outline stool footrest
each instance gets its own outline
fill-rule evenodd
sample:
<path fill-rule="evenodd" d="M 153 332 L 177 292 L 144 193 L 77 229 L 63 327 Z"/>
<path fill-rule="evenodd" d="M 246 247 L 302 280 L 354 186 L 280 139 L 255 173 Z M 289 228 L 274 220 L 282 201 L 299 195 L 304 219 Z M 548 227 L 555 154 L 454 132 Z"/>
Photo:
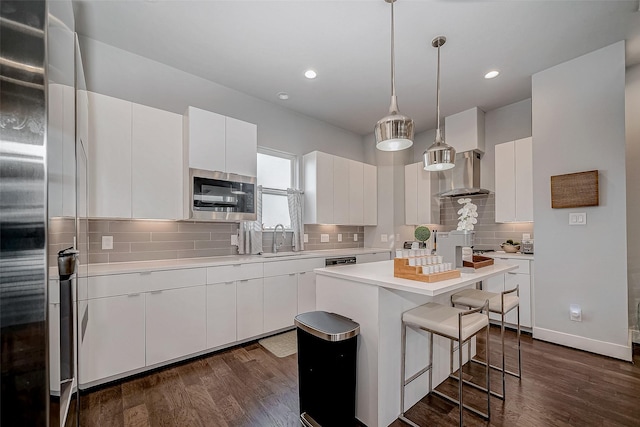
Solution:
<path fill-rule="evenodd" d="M 434 394 L 459 406 L 459 401 L 437 390 L 432 390 L 431 394 Z M 472 412 L 486 420 L 489 420 L 489 415 L 478 410 L 465 404 L 461 405 L 466 409 Z"/>
<path fill-rule="evenodd" d="M 420 427 L 420 426 L 408 419 L 403 415 L 401 414 L 398 418 L 398 419 L 407 424 L 413 427 Z M 404 415 L 404 412 L 403 413 Z"/>
<path fill-rule="evenodd" d="M 519 379 L 521 379 L 521 374 L 505 369 L 505 373 L 510 375 Z M 474 359 L 471 359 L 472 362 L 485 366 L 486 366 L 486 362 Z M 502 368 L 499 366 L 494 365 L 490 365 L 490 368 L 502 372 Z"/>
<path fill-rule="evenodd" d="M 428 365 L 428 366 L 422 369 L 407 379 L 405 379 L 404 386 L 405 386 L 409 384 L 416 379 L 432 368 L 432 365 Z"/>
<path fill-rule="evenodd" d="M 463 379 L 463 383 L 467 385 L 471 386 L 477 389 L 486 393 L 487 391 L 486 387 L 484 387 L 470 381 L 466 380 Z M 500 398 L 498 399 L 504 400 L 504 395 L 498 393 L 494 391 L 490 391 L 490 394 L 495 397 Z M 459 378 L 453 374 L 449 374 L 449 378 L 456 380 L 459 380 Z"/>

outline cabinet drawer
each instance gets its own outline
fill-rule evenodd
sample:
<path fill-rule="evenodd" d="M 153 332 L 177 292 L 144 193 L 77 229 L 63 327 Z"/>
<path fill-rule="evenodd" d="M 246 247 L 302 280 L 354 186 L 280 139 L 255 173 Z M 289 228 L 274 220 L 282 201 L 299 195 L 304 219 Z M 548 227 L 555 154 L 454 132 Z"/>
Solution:
<path fill-rule="evenodd" d="M 249 263 L 247 264 L 235 264 L 231 265 L 207 268 L 207 283 L 210 284 L 230 281 L 251 279 L 254 278 L 263 278 L 263 263 Z"/>
<path fill-rule="evenodd" d="M 89 299 L 131 294 L 144 292 L 145 290 L 141 280 L 141 275 L 138 273 L 132 273 L 130 274 L 119 274 L 89 277 L 87 295 Z"/>
<path fill-rule="evenodd" d="M 195 269 L 183 269 L 159 271 L 147 272 L 140 273 L 142 284 L 145 291 L 152 291 L 173 289 L 201 285 L 206 284 L 206 268 L 197 268 Z"/>
<path fill-rule="evenodd" d="M 269 277 L 288 274 L 304 272 L 309 272 L 316 268 L 320 268 L 325 266 L 324 258 L 311 258 L 309 259 L 289 260 L 269 262 L 264 263 L 264 277 Z"/>
<path fill-rule="evenodd" d="M 530 269 L 529 260 L 523 260 L 508 258 L 501 258 L 497 255 L 494 259 L 496 264 L 517 265 L 519 268 L 510 273 L 525 274 L 530 274 Z"/>

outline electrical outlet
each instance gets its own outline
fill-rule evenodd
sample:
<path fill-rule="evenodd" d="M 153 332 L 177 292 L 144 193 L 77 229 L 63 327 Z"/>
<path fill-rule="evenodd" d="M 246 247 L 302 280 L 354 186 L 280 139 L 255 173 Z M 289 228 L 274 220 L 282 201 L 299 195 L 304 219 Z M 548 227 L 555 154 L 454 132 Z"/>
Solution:
<path fill-rule="evenodd" d="M 236 234 L 232 234 L 231 237 L 231 245 L 238 246 L 238 235 Z"/>
<path fill-rule="evenodd" d="M 569 225 L 585 225 L 587 224 L 586 213 L 569 213 Z"/>
<path fill-rule="evenodd" d="M 308 243 L 309 239 L 308 234 L 304 233 L 306 234 L 303 234 L 303 241 L 304 243 Z"/>
<path fill-rule="evenodd" d="M 342 234 L 339 233 L 337 236 L 337 240 L 338 242 L 342 242 Z"/>
<path fill-rule="evenodd" d="M 353 237 L 353 241 L 356 242 L 358 241 L 358 234 L 356 233 L 354 233 Z"/>
<path fill-rule="evenodd" d="M 522 240 L 529 240 L 530 238 L 530 233 L 523 233 L 522 236 Z"/>
<path fill-rule="evenodd" d="M 386 234 L 381 234 L 380 239 L 381 237 L 381 242 L 388 242 L 388 235 Z"/>
<path fill-rule="evenodd" d="M 102 250 L 109 250 L 113 249 L 113 236 L 102 236 Z"/>
<path fill-rule="evenodd" d="M 321 243 L 329 243 L 329 234 L 321 234 Z"/>
<path fill-rule="evenodd" d="M 579 305 L 575 304 L 570 304 L 570 320 L 573 321 L 581 322 L 582 321 L 581 314 L 581 308 Z"/>

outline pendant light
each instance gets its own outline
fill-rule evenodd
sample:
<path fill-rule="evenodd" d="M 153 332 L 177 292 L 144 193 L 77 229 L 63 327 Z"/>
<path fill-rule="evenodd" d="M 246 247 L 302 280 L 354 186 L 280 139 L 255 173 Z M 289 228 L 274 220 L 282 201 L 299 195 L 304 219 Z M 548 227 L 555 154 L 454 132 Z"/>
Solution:
<path fill-rule="evenodd" d="M 397 103 L 395 83 L 394 27 L 394 14 L 393 3 L 397 0 L 386 0 L 384 1 L 391 4 L 391 85 L 392 93 L 389 114 L 378 121 L 375 126 L 376 148 L 382 151 L 399 151 L 413 146 L 414 128 L 413 120 L 406 116 L 399 113 Z"/>
<path fill-rule="evenodd" d="M 446 40 L 445 36 L 439 36 L 432 40 L 432 46 L 438 49 L 437 66 L 437 125 L 435 141 L 423 154 L 424 160 L 424 169 L 430 171 L 441 171 L 453 168 L 455 164 L 455 149 L 445 143 L 440 130 L 440 47 L 445 44 Z"/>

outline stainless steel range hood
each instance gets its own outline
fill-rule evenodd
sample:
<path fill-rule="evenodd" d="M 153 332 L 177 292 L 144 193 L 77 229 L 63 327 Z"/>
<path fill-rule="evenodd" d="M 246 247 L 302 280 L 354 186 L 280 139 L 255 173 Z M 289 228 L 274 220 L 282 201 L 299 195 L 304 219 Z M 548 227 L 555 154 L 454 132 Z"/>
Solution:
<path fill-rule="evenodd" d="M 456 154 L 455 168 L 439 173 L 440 183 L 440 192 L 439 197 L 453 197 L 483 194 L 490 194 L 489 190 L 481 188 L 480 183 L 480 162 L 482 153 L 478 151 L 473 150 Z"/>

